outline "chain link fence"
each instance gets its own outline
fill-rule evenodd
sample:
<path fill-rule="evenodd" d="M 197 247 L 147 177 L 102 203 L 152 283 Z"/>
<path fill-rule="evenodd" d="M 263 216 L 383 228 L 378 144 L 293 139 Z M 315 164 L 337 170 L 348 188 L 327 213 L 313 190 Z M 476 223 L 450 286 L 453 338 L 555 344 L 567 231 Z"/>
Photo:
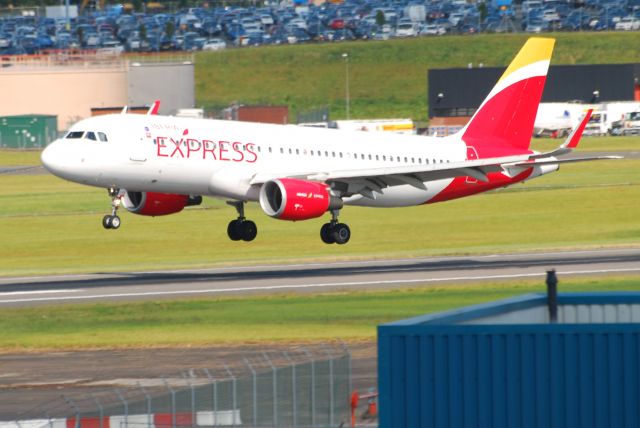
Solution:
<path fill-rule="evenodd" d="M 133 386 L 110 390 L 94 394 L 78 393 L 61 396 L 30 411 L 3 428 L 141 428 L 206 427 L 339 427 L 348 425 L 351 384 L 351 354 L 346 347 L 327 347 L 313 350 L 301 349 L 289 352 L 266 352 L 215 369 L 189 370 L 177 377 L 152 380 L 148 379 Z"/>

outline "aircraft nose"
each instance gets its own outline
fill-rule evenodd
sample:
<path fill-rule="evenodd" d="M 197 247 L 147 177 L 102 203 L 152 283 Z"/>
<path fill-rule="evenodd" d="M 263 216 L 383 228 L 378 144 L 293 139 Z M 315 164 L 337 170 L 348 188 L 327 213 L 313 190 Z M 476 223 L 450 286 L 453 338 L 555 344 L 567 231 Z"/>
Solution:
<path fill-rule="evenodd" d="M 55 175 L 61 175 L 61 173 L 64 169 L 65 157 L 63 143 L 57 140 L 47 146 L 44 150 L 41 155 L 41 161 L 44 167 L 50 172 Z"/>

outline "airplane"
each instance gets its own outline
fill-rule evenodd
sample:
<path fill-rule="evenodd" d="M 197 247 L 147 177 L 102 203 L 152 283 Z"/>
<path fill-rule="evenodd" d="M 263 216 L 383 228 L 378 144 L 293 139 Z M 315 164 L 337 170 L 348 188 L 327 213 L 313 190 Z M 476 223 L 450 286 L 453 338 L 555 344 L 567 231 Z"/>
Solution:
<path fill-rule="evenodd" d="M 153 104 L 147 115 L 117 114 L 94 117 L 79 121 L 60 139 L 47 146 L 41 156 L 42 163 L 51 173 L 66 180 L 107 189 L 111 200 L 111 214 L 105 215 L 102 222 L 104 229 L 118 229 L 122 223 L 117 213 L 120 206 L 137 215 L 158 216 L 178 213 L 186 207 L 200 204 L 203 196 L 222 198 L 235 208 L 238 216 L 227 225 L 227 234 L 232 241 L 253 241 L 257 235 L 257 225 L 243 215 L 246 202 L 258 202 L 264 213 L 276 219 L 298 221 L 316 218 L 329 213 L 332 218 L 320 230 L 321 240 L 327 244 L 346 244 L 351 238 L 350 228 L 337 217 L 344 206 L 397 207 L 436 203 L 473 195 L 522 182 L 556 171 L 561 163 L 620 158 L 616 156 L 596 156 L 577 159 L 557 158 L 576 148 L 591 114 L 590 110 L 558 149 L 543 154 L 530 149 L 530 142 L 555 40 L 550 38 L 529 38 L 466 126 L 453 136 L 441 137 L 376 133 L 204 119 L 181 118 L 158 115 L 158 101 Z"/>

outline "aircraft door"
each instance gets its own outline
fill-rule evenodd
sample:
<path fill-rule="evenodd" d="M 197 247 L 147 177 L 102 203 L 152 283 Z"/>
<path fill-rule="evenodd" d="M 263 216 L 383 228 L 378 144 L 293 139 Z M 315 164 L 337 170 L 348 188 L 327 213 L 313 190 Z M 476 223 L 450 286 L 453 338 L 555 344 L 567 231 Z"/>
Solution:
<path fill-rule="evenodd" d="M 145 162 L 147 159 L 147 153 L 149 145 L 152 144 L 152 138 L 150 133 L 148 127 L 145 127 L 145 133 L 136 140 L 132 144 L 130 148 L 130 160 L 137 162 Z"/>

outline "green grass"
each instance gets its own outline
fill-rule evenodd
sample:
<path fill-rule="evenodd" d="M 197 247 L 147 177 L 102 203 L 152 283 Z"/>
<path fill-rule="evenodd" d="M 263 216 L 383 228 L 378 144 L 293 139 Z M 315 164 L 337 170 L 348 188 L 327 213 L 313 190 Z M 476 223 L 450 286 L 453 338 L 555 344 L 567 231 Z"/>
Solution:
<path fill-rule="evenodd" d="M 40 158 L 41 150 L 14 150 L 0 149 L 0 166 L 33 166 L 41 164 Z"/>
<path fill-rule="evenodd" d="M 351 118 L 376 118 L 407 117 L 423 121 L 427 116 L 427 69 L 434 68 L 465 67 L 470 63 L 491 66 L 507 66 L 529 36 L 524 34 L 495 34 L 491 35 L 427 37 L 376 42 L 359 42 L 264 47 L 259 49 L 231 49 L 220 52 L 203 52 L 196 55 L 195 79 L 196 83 L 196 105 L 211 109 L 225 108 L 231 103 L 285 105 L 290 106 L 290 120 L 295 121 L 295 113 L 329 105 L 332 119 L 345 118 L 345 66 L 342 53 L 350 53 L 350 74 Z M 640 62 L 637 32 L 587 33 L 551 33 L 557 39 L 552 64 L 627 63 Z"/>
<path fill-rule="evenodd" d="M 229 298 L 79 305 L 48 306 L 26 309 L 3 309 L 0 319 L 0 352 L 57 349 L 101 348 L 114 347 L 203 346 L 223 343 L 246 344 L 250 342 L 342 340 L 374 339 L 377 324 L 421 314 L 445 310 L 531 292 L 544 292 L 543 277 L 536 281 L 424 287 L 386 291 L 352 292 L 346 291 L 313 295 L 297 294 L 286 294 L 263 297 Z M 640 287 L 640 277 L 607 277 L 598 279 L 561 279 L 560 287 L 563 292 L 584 291 L 637 291 Z"/>
<path fill-rule="evenodd" d="M 640 137 L 632 136 L 626 137 L 584 137 L 581 141 L 575 153 L 585 152 L 626 151 L 640 151 Z M 542 152 L 554 150 L 562 143 L 563 139 L 538 138 L 540 139 L 533 139 L 531 145 L 532 149 Z"/>
<path fill-rule="evenodd" d="M 249 204 L 246 215 L 257 222 L 259 229 L 258 239 L 251 243 L 229 241 L 226 235 L 226 225 L 235 212 L 221 201 L 207 199 L 203 208 L 188 209 L 177 215 L 153 218 L 122 212 L 123 225 L 118 231 L 105 231 L 99 222 L 110 206 L 105 190 L 73 184 L 48 175 L 0 175 L 0 276 L 54 273 L 115 271 L 201 267 L 224 264 L 261 262 L 266 263 L 293 260 L 380 258 L 454 254 L 525 251 L 540 249 L 636 245 L 640 244 L 640 221 L 637 216 L 640 197 L 640 177 L 637 160 L 619 160 L 562 166 L 561 171 L 512 188 L 440 204 L 405 208 L 385 209 L 345 207 L 340 218 L 351 225 L 353 236 L 349 244 L 342 246 L 321 244 L 318 231 L 325 218 L 293 223 L 272 219 L 264 215 L 257 204 Z"/>

